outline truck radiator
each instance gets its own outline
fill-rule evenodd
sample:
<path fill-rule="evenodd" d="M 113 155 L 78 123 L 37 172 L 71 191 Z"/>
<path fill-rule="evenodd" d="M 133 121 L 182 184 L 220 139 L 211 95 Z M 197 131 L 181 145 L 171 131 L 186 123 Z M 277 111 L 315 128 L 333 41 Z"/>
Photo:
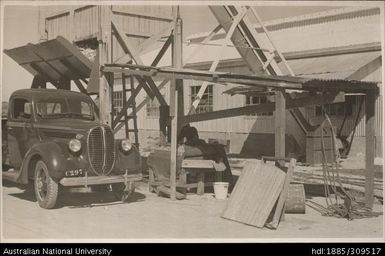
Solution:
<path fill-rule="evenodd" d="M 113 133 L 111 128 L 102 126 L 100 127 L 96 127 L 91 129 L 88 136 L 88 155 L 91 168 L 95 173 L 97 175 L 107 175 L 111 172 L 114 165 L 115 157 L 115 145 Z"/>

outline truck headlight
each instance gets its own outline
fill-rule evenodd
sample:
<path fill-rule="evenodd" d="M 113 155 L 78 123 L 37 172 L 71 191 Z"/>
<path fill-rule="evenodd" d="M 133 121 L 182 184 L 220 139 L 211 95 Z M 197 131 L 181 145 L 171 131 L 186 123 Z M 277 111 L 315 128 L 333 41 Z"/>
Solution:
<path fill-rule="evenodd" d="M 125 152 L 127 152 L 131 150 L 132 148 L 132 144 L 129 139 L 123 139 L 121 142 L 121 149 Z"/>
<path fill-rule="evenodd" d="M 68 146 L 71 152 L 75 153 L 79 152 L 81 148 L 81 144 L 80 140 L 76 139 L 71 139 L 68 144 Z"/>

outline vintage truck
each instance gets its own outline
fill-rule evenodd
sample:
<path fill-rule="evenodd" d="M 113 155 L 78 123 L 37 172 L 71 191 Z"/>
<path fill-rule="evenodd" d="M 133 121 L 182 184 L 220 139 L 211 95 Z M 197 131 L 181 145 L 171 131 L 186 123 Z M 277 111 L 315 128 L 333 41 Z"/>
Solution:
<path fill-rule="evenodd" d="M 3 178 L 17 183 L 26 184 L 32 179 L 37 201 L 40 207 L 48 209 L 55 206 L 61 187 L 75 187 L 84 186 L 106 191 L 111 190 L 118 199 L 125 200 L 134 192 L 134 182 L 142 179 L 141 168 L 141 158 L 137 148 L 127 139 L 116 140 L 111 127 L 99 123 L 94 103 L 88 95 L 73 91 L 53 89 L 24 89 L 15 91 L 10 97 L 7 118 L 2 120 L 3 156 Z M 5 166 L 9 167 L 7 172 Z"/>

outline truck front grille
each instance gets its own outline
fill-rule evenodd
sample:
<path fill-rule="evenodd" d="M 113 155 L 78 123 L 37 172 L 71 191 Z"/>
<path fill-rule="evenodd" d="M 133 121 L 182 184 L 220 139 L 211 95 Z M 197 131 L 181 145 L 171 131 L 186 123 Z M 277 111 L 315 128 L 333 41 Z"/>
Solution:
<path fill-rule="evenodd" d="M 111 128 L 102 126 L 100 127 L 96 127 L 90 130 L 88 137 L 88 155 L 90 164 L 92 169 L 96 175 L 108 175 L 112 170 L 115 160 L 115 147 L 114 136 Z"/>

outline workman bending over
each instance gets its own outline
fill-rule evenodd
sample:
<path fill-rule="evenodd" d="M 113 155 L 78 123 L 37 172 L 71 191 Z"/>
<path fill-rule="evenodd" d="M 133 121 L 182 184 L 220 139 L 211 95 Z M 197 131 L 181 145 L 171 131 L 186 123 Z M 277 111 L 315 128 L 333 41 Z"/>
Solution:
<path fill-rule="evenodd" d="M 204 140 L 200 139 L 197 129 L 188 124 L 182 128 L 178 138 L 178 143 L 193 147 L 200 149 L 204 153 L 209 151 L 208 155 L 213 155 L 214 161 L 218 163 L 218 162 L 222 161 L 226 168 L 224 172 L 224 181 L 229 182 L 230 188 L 234 187 L 234 182 L 233 177 L 226 153 L 223 145 L 219 144 L 207 144 Z M 215 151 L 215 155 L 212 154 L 213 150 Z"/>

